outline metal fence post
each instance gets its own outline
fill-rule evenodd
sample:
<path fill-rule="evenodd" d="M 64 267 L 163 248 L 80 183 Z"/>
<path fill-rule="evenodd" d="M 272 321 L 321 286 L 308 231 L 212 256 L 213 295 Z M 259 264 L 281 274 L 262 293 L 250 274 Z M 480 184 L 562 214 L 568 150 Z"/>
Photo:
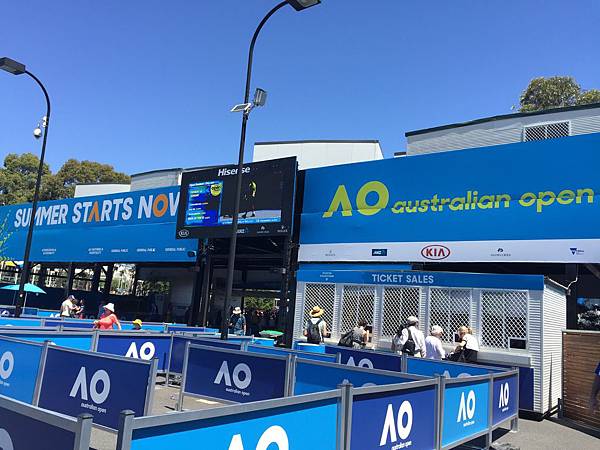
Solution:
<path fill-rule="evenodd" d="M 191 343 L 190 341 L 187 341 L 185 345 L 185 349 L 183 365 L 182 376 L 178 400 L 176 406 L 176 411 L 182 411 L 183 409 L 184 394 L 186 379 L 188 362 L 189 354 L 189 350 Z"/>
<path fill-rule="evenodd" d="M 144 415 L 148 415 L 151 414 L 154 395 L 156 379 L 157 374 L 158 358 L 153 358 L 151 365 L 148 382 L 148 386 L 146 394 L 146 401 L 144 411 Z"/>
<path fill-rule="evenodd" d="M 352 390 L 353 386 L 349 383 L 344 383 L 338 386 L 341 397 L 338 412 L 338 449 L 343 450 L 350 450 L 352 410 L 353 393 Z"/>
<path fill-rule="evenodd" d="M 74 448 L 77 450 L 89 450 L 90 444 L 92 426 L 93 420 L 93 415 L 86 413 L 77 416 L 78 427 L 75 439 L 75 444 Z"/>
<path fill-rule="evenodd" d="M 170 336 L 170 343 L 168 355 L 167 366 L 166 372 L 165 376 L 166 376 L 165 382 L 165 386 L 168 387 L 169 385 L 170 375 L 171 357 L 172 359 L 173 344 L 174 338 L 172 333 Z"/>
<path fill-rule="evenodd" d="M 438 376 L 439 386 L 438 406 L 439 410 L 437 431 L 436 448 L 438 450 L 442 449 L 443 420 L 444 414 L 444 404 L 445 390 L 446 380 L 444 376 Z"/>
<path fill-rule="evenodd" d="M 486 434 L 486 448 L 490 448 L 493 441 L 493 424 L 492 426 L 493 418 L 493 407 L 494 385 L 494 378 L 493 374 L 489 374 L 488 379 L 489 386 L 488 387 L 488 430 Z"/>
<path fill-rule="evenodd" d="M 34 394 L 33 396 L 32 403 L 34 406 L 38 406 L 41 394 L 42 382 L 45 369 L 46 362 L 48 350 L 50 343 L 47 339 L 43 345 L 42 352 L 40 358 L 40 362 L 38 370 L 38 373 L 34 390 Z"/>
<path fill-rule="evenodd" d="M 91 351 L 96 352 L 98 351 L 99 335 L 99 330 L 95 328 L 92 341 L 92 346 Z"/>
<path fill-rule="evenodd" d="M 134 411 L 128 410 L 120 412 L 118 431 L 117 443 L 116 450 L 130 450 L 131 446 L 131 442 L 133 427 Z"/>
<path fill-rule="evenodd" d="M 403 353 L 401 356 L 401 372 L 407 373 L 408 369 L 408 364 L 407 355 Z"/>
<path fill-rule="evenodd" d="M 294 395 L 294 393 L 296 373 L 297 355 L 292 354 L 289 359 L 290 369 L 288 375 L 288 390 L 286 395 L 290 397 Z"/>
<path fill-rule="evenodd" d="M 515 418 L 511 420 L 511 432 L 518 432 L 519 430 L 519 421 L 520 399 L 520 371 L 519 369 L 515 367 L 517 371 L 517 380 L 516 384 L 517 388 L 516 399 L 517 410 L 517 414 Z"/>

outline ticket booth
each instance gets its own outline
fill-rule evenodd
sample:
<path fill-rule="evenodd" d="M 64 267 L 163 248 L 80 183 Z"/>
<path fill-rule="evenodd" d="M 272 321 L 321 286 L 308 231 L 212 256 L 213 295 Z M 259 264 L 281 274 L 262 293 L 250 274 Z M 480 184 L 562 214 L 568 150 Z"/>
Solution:
<path fill-rule="evenodd" d="M 317 270 L 307 263 L 298 270 L 294 333 L 295 337 L 301 339 L 304 324 L 313 305 L 321 306 L 325 311 L 323 317 L 332 333 L 330 340 L 335 343 L 343 333 L 353 328 L 360 319 L 366 320 L 372 327 L 371 347 L 378 349 L 389 349 L 396 330 L 411 314 L 420 318 L 420 328 L 426 333 L 434 325 L 440 325 L 444 329 L 443 342 L 447 351 L 454 349 L 454 334 L 460 326 L 471 326 L 480 344 L 479 363 L 520 368 L 520 409 L 541 416 L 557 407 L 561 389 L 561 331 L 566 325 L 566 289 L 541 275 L 508 275 L 442 272 L 424 272 L 405 270 L 328 270 L 321 265 Z"/>

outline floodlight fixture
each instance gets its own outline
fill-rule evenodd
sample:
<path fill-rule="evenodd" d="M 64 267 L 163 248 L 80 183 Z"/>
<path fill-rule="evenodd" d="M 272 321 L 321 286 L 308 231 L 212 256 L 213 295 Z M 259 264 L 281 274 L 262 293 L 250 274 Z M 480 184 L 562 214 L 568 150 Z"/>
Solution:
<path fill-rule="evenodd" d="M 288 4 L 289 4 L 295 9 L 298 11 L 301 11 L 310 7 L 315 6 L 322 2 L 319 0 L 287 0 Z"/>
<path fill-rule="evenodd" d="M 261 107 L 265 105 L 266 104 L 267 96 L 267 92 L 261 88 L 257 88 L 255 92 L 254 98 L 252 104 L 256 107 Z"/>
<path fill-rule="evenodd" d="M 18 75 L 26 73 L 26 66 L 23 64 L 11 59 L 7 57 L 2 57 L 4 58 L 0 58 L 0 69 L 10 73 L 14 75 Z"/>

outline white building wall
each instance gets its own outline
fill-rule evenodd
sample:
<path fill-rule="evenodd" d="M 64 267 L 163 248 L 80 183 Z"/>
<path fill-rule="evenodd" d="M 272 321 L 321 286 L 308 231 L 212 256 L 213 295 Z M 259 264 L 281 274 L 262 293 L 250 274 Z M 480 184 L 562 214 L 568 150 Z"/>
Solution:
<path fill-rule="evenodd" d="M 542 385 L 543 375 L 542 371 L 543 367 L 542 361 L 543 341 L 543 310 L 542 306 L 543 296 L 543 291 L 530 291 L 528 318 L 528 346 L 531 356 L 531 366 L 534 370 L 533 389 L 533 408 L 535 412 L 542 412 Z"/>
<path fill-rule="evenodd" d="M 182 169 L 170 169 L 166 170 L 161 170 L 138 174 L 131 175 L 131 191 L 136 191 L 163 187 L 176 186 L 180 185 Z"/>
<path fill-rule="evenodd" d="M 130 190 L 130 184 L 80 184 L 75 186 L 74 198 L 92 196 L 114 194 L 118 193 L 129 192 Z"/>

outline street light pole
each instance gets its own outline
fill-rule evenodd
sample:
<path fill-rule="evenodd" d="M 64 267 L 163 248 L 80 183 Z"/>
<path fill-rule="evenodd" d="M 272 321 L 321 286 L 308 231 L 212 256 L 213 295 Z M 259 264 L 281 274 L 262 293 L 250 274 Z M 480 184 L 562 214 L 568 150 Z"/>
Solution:
<path fill-rule="evenodd" d="M 229 250 L 227 270 L 226 294 L 223 312 L 223 318 L 221 326 L 221 339 L 227 339 L 228 335 L 229 321 L 229 311 L 231 303 L 235 263 L 235 257 L 237 245 L 238 217 L 239 215 L 242 178 L 246 132 L 247 125 L 250 108 L 243 111 L 242 120 L 237 171 L 235 175 L 236 179 L 236 187 L 232 220 L 232 227 Z M 320 0 L 285 0 L 278 4 L 268 12 L 259 24 L 255 31 L 250 44 L 248 58 L 244 100 L 244 104 L 249 104 L 254 47 L 261 30 L 270 17 L 280 9 L 289 4 L 298 11 L 302 10 L 320 3 Z"/>
<path fill-rule="evenodd" d="M 51 108 L 48 92 L 42 82 L 33 74 L 27 70 L 24 65 L 8 58 L 0 58 L 0 69 L 4 70 L 15 75 L 26 74 L 34 80 L 40 87 L 44 95 L 46 102 L 46 115 L 42 122 L 42 126 L 44 129 L 41 153 L 40 157 L 33 200 L 26 241 L 21 274 L 19 285 L 15 315 L 16 317 L 20 317 L 24 303 L 25 297 L 25 285 L 28 281 L 30 270 L 30 265 L 29 260 L 38 200 L 43 170 Z"/>

